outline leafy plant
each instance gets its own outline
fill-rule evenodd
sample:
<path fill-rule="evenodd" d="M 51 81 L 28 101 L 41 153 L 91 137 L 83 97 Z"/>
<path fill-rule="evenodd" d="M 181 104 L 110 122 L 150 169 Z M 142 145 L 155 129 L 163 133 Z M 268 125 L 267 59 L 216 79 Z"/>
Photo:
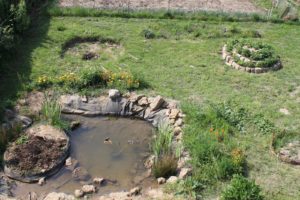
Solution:
<path fill-rule="evenodd" d="M 259 186 L 254 183 L 256 182 L 250 181 L 244 177 L 239 175 L 235 175 L 231 181 L 229 186 L 223 191 L 221 196 L 221 200 L 263 200 L 264 198 L 261 193 L 261 190 Z"/>

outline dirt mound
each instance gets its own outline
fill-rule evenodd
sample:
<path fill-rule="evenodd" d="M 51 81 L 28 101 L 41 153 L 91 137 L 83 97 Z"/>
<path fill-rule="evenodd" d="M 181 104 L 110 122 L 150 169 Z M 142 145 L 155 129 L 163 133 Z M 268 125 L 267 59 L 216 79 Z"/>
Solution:
<path fill-rule="evenodd" d="M 8 156 L 5 164 L 9 167 L 18 169 L 25 172 L 29 170 L 37 171 L 44 170 L 48 170 L 52 168 L 64 153 L 62 149 L 66 146 L 67 142 L 66 140 L 61 140 L 57 141 L 53 140 L 45 140 L 44 138 L 36 136 L 29 136 L 28 141 L 23 144 L 15 144 L 10 148 L 8 150 Z"/>
<path fill-rule="evenodd" d="M 33 182 L 38 181 L 42 177 L 47 177 L 55 173 L 63 164 L 67 156 L 68 156 L 70 144 L 68 136 L 61 130 L 49 125 L 39 124 L 30 128 L 24 133 L 13 143 L 9 146 L 4 154 L 4 171 L 7 176 L 11 178 L 25 182 Z"/>

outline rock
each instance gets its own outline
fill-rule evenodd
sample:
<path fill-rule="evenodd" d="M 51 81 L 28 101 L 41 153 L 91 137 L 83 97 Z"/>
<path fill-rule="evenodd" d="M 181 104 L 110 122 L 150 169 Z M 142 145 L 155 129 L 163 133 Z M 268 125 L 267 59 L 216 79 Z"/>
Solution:
<path fill-rule="evenodd" d="M 78 189 L 77 188 L 74 192 L 74 196 L 77 198 L 80 198 L 84 196 L 84 192 L 82 190 Z"/>
<path fill-rule="evenodd" d="M 182 129 L 178 126 L 176 126 L 173 130 L 174 135 L 177 136 L 182 132 Z"/>
<path fill-rule="evenodd" d="M 49 193 L 44 199 L 45 200 L 75 200 L 75 197 L 71 195 L 68 195 L 64 193 L 60 193 L 52 192 L 53 193 Z"/>
<path fill-rule="evenodd" d="M 4 113 L 6 120 L 10 120 L 14 118 L 15 118 L 15 112 L 9 109 L 5 109 L 5 115 Z"/>
<path fill-rule="evenodd" d="M 178 177 L 174 176 L 172 176 L 168 178 L 167 183 L 173 184 L 177 182 L 178 181 Z"/>
<path fill-rule="evenodd" d="M 75 180 L 80 181 L 86 181 L 90 180 L 91 177 L 90 176 L 88 172 L 85 168 L 81 167 L 78 167 L 74 169 L 72 173 L 72 176 Z"/>
<path fill-rule="evenodd" d="M 46 183 L 45 178 L 46 177 L 43 177 L 39 179 L 38 184 L 38 185 L 42 186 Z"/>
<path fill-rule="evenodd" d="M 99 178 L 97 177 L 93 179 L 93 183 L 96 184 L 102 185 L 105 181 L 105 179 L 103 178 Z"/>
<path fill-rule="evenodd" d="M 180 112 L 178 109 L 171 109 L 171 111 L 169 117 L 171 119 L 176 119 L 178 115 Z"/>
<path fill-rule="evenodd" d="M 135 196 L 139 195 L 142 189 L 141 187 L 136 187 L 132 189 L 131 189 L 127 195 L 128 197 Z"/>
<path fill-rule="evenodd" d="M 180 171 L 179 175 L 178 176 L 179 179 L 183 179 L 187 177 L 189 175 L 191 175 L 189 174 L 193 171 L 192 170 L 191 168 L 182 168 Z"/>
<path fill-rule="evenodd" d="M 147 106 L 149 104 L 148 99 L 147 97 L 143 97 L 139 100 L 138 101 L 138 105 L 143 106 Z"/>
<path fill-rule="evenodd" d="M 176 141 L 181 141 L 183 137 L 183 135 L 181 131 L 176 137 Z"/>
<path fill-rule="evenodd" d="M 109 98 L 114 99 L 112 100 L 119 98 L 121 95 L 120 91 L 116 89 L 110 89 L 109 92 Z"/>
<path fill-rule="evenodd" d="M 138 101 L 143 97 L 145 97 L 145 95 L 138 95 L 134 93 L 132 93 L 129 98 L 129 101 L 134 103 Z"/>
<path fill-rule="evenodd" d="M 65 162 L 66 167 L 67 166 L 71 166 L 72 164 L 72 158 L 70 157 L 68 157 Z"/>
<path fill-rule="evenodd" d="M 174 125 L 175 123 L 175 119 L 169 119 L 169 123 L 170 125 Z"/>
<path fill-rule="evenodd" d="M 158 184 L 162 184 L 166 183 L 166 179 L 162 177 L 158 178 L 157 179 Z"/>
<path fill-rule="evenodd" d="M 18 115 L 17 117 L 16 115 L 16 120 L 21 122 L 22 126 L 22 128 L 26 128 L 30 126 L 33 122 L 31 118 L 24 116 Z"/>
<path fill-rule="evenodd" d="M 29 200 L 38 200 L 38 197 L 36 193 L 34 192 L 29 192 L 26 199 Z M 0 197 L 0 199 L 1 199 L 1 198 Z"/>
<path fill-rule="evenodd" d="M 161 96 L 158 96 L 154 98 L 153 101 L 149 106 L 152 111 L 159 109 L 161 106 L 165 101 Z"/>
<path fill-rule="evenodd" d="M 151 155 L 151 156 L 147 158 L 148 159 L 144 162 L 144 166 L 148 169 L 150 169 L 154 163 L 155 156 L 153 155 Z"/>
<path fill-rule="evenodd" d="M 81 123 L 79 122 L 81 121 L 79 121 L 75 120 L 77 121 L 72 121 L 70 124 L 70 129 L 73 131 L 79 127 Z"/>
<path fill-rule="evenodd" d="M 96 187 L 93 185 L 83 185 L 82 188 L 82 190 L 84 194 L 89 194 L 97 192 L 96 191 Z"/>
<path fill-rule="evenodd" d="M 290 114 L 289 110 L 285 108 L 281 108 L 279 111 L 279 112 L 284 114 L 285 115 L 290 115 Z"/>
<path fill-rule="evenodd" d="M 178 118 L 175 123 L 174 126 L 182 126 L 183 125 L 183 121 L 182 118 Z"/>

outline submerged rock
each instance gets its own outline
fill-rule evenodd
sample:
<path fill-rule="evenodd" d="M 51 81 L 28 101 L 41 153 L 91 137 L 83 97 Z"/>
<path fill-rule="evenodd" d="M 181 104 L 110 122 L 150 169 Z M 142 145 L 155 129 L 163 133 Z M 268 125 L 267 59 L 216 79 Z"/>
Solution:
<path fill-rule="evenodd" d="M 75 197 L 71 195 L 68 195 L 64 193 L 60 193 L 52 192 L 53 193 L 49 193 L 44 199 L 45 200 L 75 200 Z"/>
<path fill-rule="evenodd" d="M 83 185 L 81 190 L 82 190 L 84 194 L 89 194 L 97 192 L 96 191 L 96 187 L 93 185 Z"/>
<path fill-rule="evenodd" d="M 80 181 L 89 181 L 91 178 L 88 172 L 85 168 L 81 167 L 78 167 L 74 169 L 72 173 L 72 176 L 75 180 Z"/>

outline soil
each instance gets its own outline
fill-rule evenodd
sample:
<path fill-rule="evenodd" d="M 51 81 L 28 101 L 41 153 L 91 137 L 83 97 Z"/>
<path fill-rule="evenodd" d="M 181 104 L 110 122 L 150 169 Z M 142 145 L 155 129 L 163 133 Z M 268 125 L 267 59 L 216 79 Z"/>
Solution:
<path fill-rule="evenodd" d="M 61 150 L 66 146 L 67 140 L 53 140 L 45 139 L 41 137 L 37 136 L 29 136 L 28 140 L 23 144 L 13 144 L 8 150 L 8 158 L 6 162 L 7 166 L 26 172 L 27 171 L 40 171 L 41 169 L 46 170 L 50 169 L 56 165 L 57 160 L 59 160 L 64 152 Z"/>
<path fill-rule="evenodd" d="M 59 5 L 63 7 L 69 7 L 78 6 L 92 8 L 127 9 L 168 9 L 190 11 L 202 10 L 219 11 L 229 12 L 252 13 L 259 13 L 263 12 L 262 9 L 258 8 L 249 0 L 171 0 L 111 0 L 60 0 Z"/>

